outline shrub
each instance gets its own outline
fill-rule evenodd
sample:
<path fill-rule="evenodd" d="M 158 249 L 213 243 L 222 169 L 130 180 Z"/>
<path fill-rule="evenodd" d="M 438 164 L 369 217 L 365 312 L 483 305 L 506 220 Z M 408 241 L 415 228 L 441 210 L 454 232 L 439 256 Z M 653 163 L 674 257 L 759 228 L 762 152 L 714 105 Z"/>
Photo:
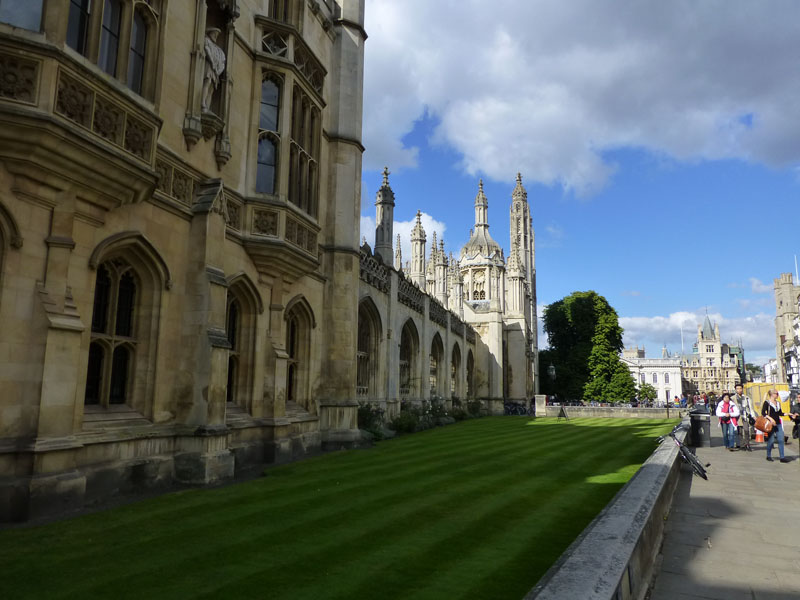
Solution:
<path fill-rule="evenodd" d="M 466 410 L 460 407 L 454 407 L 452 413 L 452 417 L 457 421 L 461 421 L 467 419 L 469 415 Z"/>
<path fill-rule="evenodd" d="M 357 421 L 359 429 L 365 430 L 373 434 L 377 440 L 383 438 L 382 430 L 384 422 L 384 409 L 367 402 L 359 402 Z"/>
<path fill-rule="evenodd" d="M 391 426 L 397 433 L 412 433 L 418 430 L 419 422 L 419 417 L 417 409 L 410 407 L 407 408 L 401 405 L 400 414 L 391 421 Z"/>
<path fill-rule="evenodd" d="M 470 415 L 474 417 L 480 416 L 482 409 L 482 405 L 481 401 L 476 399 L 477 400 L 471 400 L 467 402 L 467 410 Z"/>

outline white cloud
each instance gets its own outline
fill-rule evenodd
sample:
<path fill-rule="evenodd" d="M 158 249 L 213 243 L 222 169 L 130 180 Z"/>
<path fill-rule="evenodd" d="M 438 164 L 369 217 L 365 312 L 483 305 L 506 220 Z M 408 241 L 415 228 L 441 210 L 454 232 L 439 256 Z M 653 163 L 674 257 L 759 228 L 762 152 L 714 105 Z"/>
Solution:
<path fill-rule="evenodd" d="M 399 233 L 401 239 L 401 249 L 403 262 L 409 261 L 411 257 L 411 245 L 410 238 L 411 232 L 416 222 L 416 217 L 406 221 L 394 221 L 393 226 L 394 241 L 393 246 L 396 250 L 396 237 Z M 421 222 L 426 234 L 426 253 L 429 257 L 434 232 L 436 232 L 437 242 L 445 236 L 446 224 L 435 219 L 425 212 L 421 212 Z M 360 220 L 360 227 L 359 244 L 362 237 L 366 237 L 368 243 L 374 250 L 375 224 L 374 217 L 361 215 Z M 445 252 L 452 252 L 457 255 L 461 248 L 455 248 L 449 245 L 445 238 Z"/>
<path fill-rule="evenodd" d="M 768 3 L 676 0 L 670 3 L 653 0 L 621 4 L 588 0 L 555 3 L 542 0 L 449 1 L 411 0 L 367 0 L 364 122 L 365 168 L 377 169 L 388 163 L 393 170 L 416 165 L 418 149 L 404 145 L 402 139 L 426 113 L 439 121 L 433 140 L 460 153 L 462 169 L 471 175 L 480 172 L 496 180 L 511 180 L 518 170 L 529 179 L 589 195 L 602 187 L 617 168 L 603 155 L 605 151 L 628 147 L 643 148 L 670 159 L 684 161 L 735 158 L 781 167 L 795 167 L 800 159 L 800 80 L 796 75 L 797 57 L 800 53 L 800 2 L 777 0 Z"/>
<path fill-rule="evenodd" d="M 754 277 L 750 277 L 749 280 L 752 293 L 773 293 L 774 290 L 772 285 L 762 283 L 760 280 Z"/>
<path fill-rule="evenodd" d="M 621 317 L 619 321 L 624 330 L 624 342 L 626 346 L 637 345 L 647 345 L 648 356 L 661 356 L 654 353 L 665 344 L 672 351 L 679 352 L 681 347 L 681 328 L 683 328 L 684 351 L 689 353 L 697 337 L 697 325 L 703 323 L 706 314 L 702 311 L 692 312 L 683 311 L 672 313 L 668 316 L 640 317 Z M 712 322 L 718 324 L 723 343 L 738 344 L 740 339 L 745 350 L 745 357 L 748 362 L 753 362 L 751 357 L 762 356 L 774 356 L 775 339 L 774 316 L 761 312 L 751 316 L 740 318 L 726 318 L 718 313 L 710 313 L 709 317 Z"/>

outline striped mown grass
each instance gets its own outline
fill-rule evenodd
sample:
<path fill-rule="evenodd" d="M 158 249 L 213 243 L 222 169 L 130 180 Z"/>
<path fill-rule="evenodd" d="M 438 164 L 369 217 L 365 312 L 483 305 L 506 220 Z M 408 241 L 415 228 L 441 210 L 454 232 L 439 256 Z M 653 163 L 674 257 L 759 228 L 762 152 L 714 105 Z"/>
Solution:
<path fill-rule="evenodd" d="M 265 478 L 217 489 L 180 492 L 45 526 L 0 531 L 1 589 L 5 598 L 315 598 L 521 598 L 654 450 L 654 438 L 670 430 L 674 420 L 575 419 L 568 423 L 522 417 L 497 417 L 475 420 L 382 443 L 370 450 L 334 453 L 268 470 Z"/>

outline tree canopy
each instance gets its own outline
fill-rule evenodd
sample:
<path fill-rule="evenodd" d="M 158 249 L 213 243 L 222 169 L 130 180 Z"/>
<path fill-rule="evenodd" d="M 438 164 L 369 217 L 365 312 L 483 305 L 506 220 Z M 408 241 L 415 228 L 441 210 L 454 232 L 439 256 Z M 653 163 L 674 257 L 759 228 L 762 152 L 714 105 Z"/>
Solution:
<path fill-rule="evenodd" d="M 618 356 L 623 349 L 622 335 L 623 331 L 619 324 L 617 314 L 604 297 L 592 291 L 574 293 L 548 306 L 543 313 L 544 328 L 550 348 L 540 352 L 540 363 L 542 388 L 545 393 L 556 394 L 565 399 L 582 399 L 612 402 L 631 400 L 635 392 L 635 383 L 628 369 Z M 556 379 L 549 377 L 548 370 L 551 364 L 555 369 Z"/>

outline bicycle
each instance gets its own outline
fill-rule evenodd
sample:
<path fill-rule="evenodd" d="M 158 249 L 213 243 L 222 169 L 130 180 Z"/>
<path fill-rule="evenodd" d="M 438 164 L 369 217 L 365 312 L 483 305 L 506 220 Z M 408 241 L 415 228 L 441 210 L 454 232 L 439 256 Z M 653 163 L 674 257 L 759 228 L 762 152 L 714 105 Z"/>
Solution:
<path fill-rule="evenodd" d="M 535 416 L 535 406 L 531 403 L 530 407 L 526 407 L 524 403 L 514 402 L 504 402 L 504 415 L 529 416 Z"/>
<path fill-rule="evenodd" d="M 675 443 L 683 460 L 689 464 L 695 474 L 701 477 L 705 480 L 708 480 L 707 471 L 694 454 L 687 449 L 675 436 L 675 432 L 681 428 L 681 424 L 677 424 L 668 435 Z M 662 436 L 657 439 L 659 444 L 665 440 L 667 436 Z M 704 466 L 710 466 L 710 462 Z"/>

